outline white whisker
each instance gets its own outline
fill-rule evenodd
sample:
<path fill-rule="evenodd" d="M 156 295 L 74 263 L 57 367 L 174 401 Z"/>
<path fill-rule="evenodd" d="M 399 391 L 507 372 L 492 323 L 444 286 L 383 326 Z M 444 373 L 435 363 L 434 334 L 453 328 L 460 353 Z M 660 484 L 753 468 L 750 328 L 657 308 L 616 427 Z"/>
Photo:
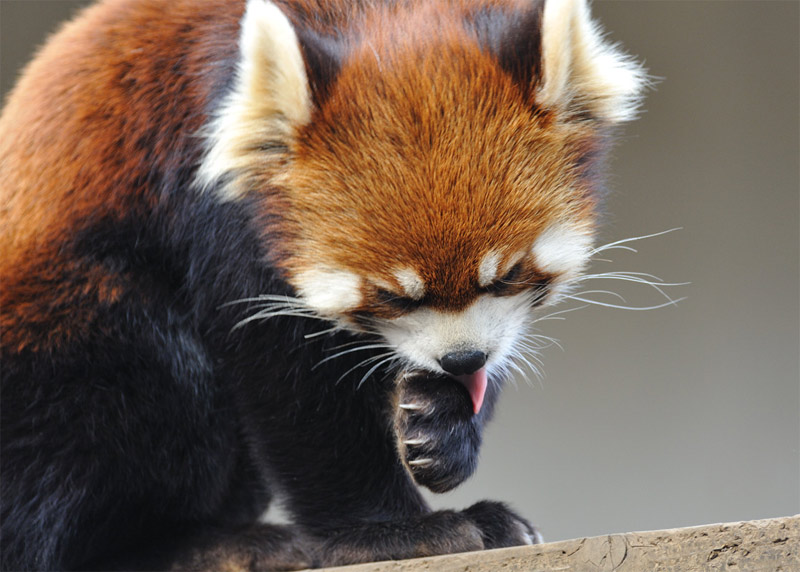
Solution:
<path fill-rule="evenodd" d="M 514 350 L 512 358 L 508 364 L 509 368 L 512 368 L 519 372 L 522 378 L 530 385 L 530 376 L 525 374 L 517 362 L 521 362 L 532 373 L 538 381 L 541 388 L 542 384 L 543 373 L 537 366 L 531 363 L 531 359 L 535 360 L 538 364 L 542 365 L 542 363 L 535 352 L 522 353 Z"/>
<path fill-rule="evenodd" d="M 552 346 L 556 346 L 563 351 L 565 350 L 557 339 L 551 337 L 535 334 L 525 334 L 518 343 L 527 350 L 534 351 L 542 350 Z"/>
<path fill-rule="evenodd" d="M 645 282 L 669 286 L 684 285 L 688 283 L 667 283 L 657 276 L 648 273 L 627 271 L 611 271 L 613 272 L 608 272 L 592 274 L 587 274 L 580 276 L 572 282 L 580 282 L 593 279 L 618 278 L 625 278 L 641 280 Z"/>
<path fill-rule="evenodd" d="M 327 357 L 323 359 L 311 368 L 313 370 L 325 363 L 338 357 L 358 351 L 362 351 L 379 348 L 382 349 L 393 349 L 393 346 L 386 344 L 368 344 L 342 351 Z"/>
<path fill-rule="evenodd" d="M 305 334 L 304 337 L 305 339 L 309 339 L 313 338 L 332 333 L 340 329 L 338 325 L 330 328 L 309 334 Z"/>
<path fill-rule="evenodd" d="M 269 311 L 267 312 L 263 311 L 259 312 L 254 315 L 244 319 L 234 325 L 233 330 L 235 330 L 253 321 L 264 320 L 275 317 L 282 316 L 305 318 L 314 319 L 322 321 L 328 321 L 328 320 L 317 315 L 287 310 L 288 311 Z"/>
<path fill-rule="evenodd" d="M 325 348 L 325 352 L 335 351 L 343 348 L 366 343 L 383 343 L 383 339 L 381 338 L 367 340 L 361 339 L 345 343 L 329 348 Z"/>
<path fill-rule="evenodd" d="M 628 310 L 651 310 L 663 308 L 669 306 L 677 305 L 680 302 L 686 299 L 686 296 L 678 299 L 671 299 L 668 301 L 661 304 L 641 307 L 625 306 L 602 302 L 600 301 L 582 298 L 575 296 L 570 296 L 568 297 L 577 301 L 589 304 L 612 308 Z"/>
<path fill-rule="evenodd" d="M 517 364 L 515 360 L 513 360 L 509 362 L 509 367 L 510 367 L 517 371 L 522 377 L 526 377 L 524 372 L 521 367 Z M 521 360 L 525 363 L 529 363 L 520 355 L 516 356 L 517 358 Z"/>
<path fill-rule="evenodd" d="M 570 308 L 550 313 L 543 316 L 539 317 L 531 322 L 532 325 L 541 321 L 552 320 L 562 320 L 566 319 L 560 314 L 570 313 L 584 308 L 587 306 L 577 306 L 579 307 Z"/>
<path fill-rule="evenodd" d="M 391 355 L 391 356 L 379 362 L 372 367 L 361 379 L 356 386 L 357 390 L 371 374 L 381 366 L 386 363 L 400 359 L 400 356 L 395 355 Z"/>
<path fill-rule="evenodd" d="M 259 295 L 259 296 L 244 298 L 231 301 L 222 304 L 221 307 L 223 307 L 237 304 L 248 303 L 268 302 L 286 304 L 292 304 L 298 307 L 307 307 L 305 303 L 302 299 L 285 295 Z"/>
<path fill-rule="evenodd" d="M 654 289 L 667 299 L 672 299 L 663 289 L 664 287 L 685 286 L 690 284 L 688 282 L 678 283 L 668 283 L 653 275 L 645 273 L 633 272 L 609 272 L 605 273 L 589 274 L 578 278 L 570 283 L 576 284 L 594 280 L 616 280 L 640 284 L 648 286 Z"/>
<path fill-rule="evenodd" d="M 348 375 L 352 372 L 359 368 L 367 365 L 377 360 L 379 360 L 388 356 L 394 356 L 396 352 L 388 352 L 376 356 L 372 356 L 360 362 L 346 371 L 346 372 L 339 377 L 335 383 L 337 384 Z"/>
<path fill-rule="evenodd" d="M 607 294 L 614 297 L 619 299 L 623 302 L 626 302 L 623 296 L 619 294 L 612 291 L 604 290 L 585 290 L 587 291 L 582 291 L 575 294 L 570 294 L 563 296 L 567 299 L 571 299 L 580 300 L 576 296 L 581 296 L 589 294 Z"/>
<path fill-rule="evenodd" d="M 634 248 L 627 246 L 621 246 L 627 243 L 650 238 L 667 234 L 678 230 L 682 230 L 682 227 L 677 227 L 671 229 L 651 234 L 619 240 L 603 245 L 594 249 L 590 252 L 590 256 L 593 256 L 598 253 L 612 249 L 622 249 L 637 252 Z"/>

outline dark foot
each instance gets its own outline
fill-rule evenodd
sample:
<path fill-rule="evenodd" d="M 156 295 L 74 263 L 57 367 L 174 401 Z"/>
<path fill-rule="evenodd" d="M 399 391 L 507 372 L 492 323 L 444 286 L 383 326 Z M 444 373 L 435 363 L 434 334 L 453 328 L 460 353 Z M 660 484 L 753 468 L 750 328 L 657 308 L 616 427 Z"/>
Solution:
<path fill-rule="evenodd" d="M 388 560 L 396 560 L 478 550 L 484 547 L 481 532 L 475 524 L 462 513 L 453 511 L 441 511 L 397 522 L 377 523 L 359 526 L 342 532 L 328 539 L 323 543 L 317 558 L 321 566 L 338 566 L 350 564 Z"/>
<path fill-rule="evenodd" d="M 502 503 L 491 501 L 480 501 L 462 512 L 475 523 L 481 532 L 485 549 L 491 549 L 523 545 L 536 544 L 543 542 L 541 536 L 535 528 L 526 520 Z"/>
<path fill-rule="evenodd" d="M 326 539 L 320 546 L 317 558 L 319 566 L 334 566 L 388 560 L 397 560 L 530 544 L 540 541 L 538 533 L 528 522 L 501 503 L 482 501 L 463 511 L 440 511 L 400 521 L 362 525 L 346 530 Z"/>
<path fill-rule="evenodd" d="M 395 425 L 401 457 L 416 482 L 434 492 L 445 492 L 457 486 L 472 474 L 476 467 L 481 438 L 478 416 L 474 415 L 470 397 L 465 387 L 453 379 L 428 373 L 407 373 L 399 381 Z"/>

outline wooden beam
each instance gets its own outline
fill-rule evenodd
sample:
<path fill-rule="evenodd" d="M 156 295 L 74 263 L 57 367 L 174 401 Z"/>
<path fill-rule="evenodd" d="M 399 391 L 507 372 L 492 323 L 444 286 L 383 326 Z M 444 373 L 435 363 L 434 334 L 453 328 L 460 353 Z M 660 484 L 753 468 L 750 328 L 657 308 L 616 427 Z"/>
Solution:
<path fill-rule="evenodd" d="M 786 572 L 800 572 L 800 515 L 789 517 L 653 531 L 617 534 L 549 543 L 538 545 L 399 561 L 391 561 L 325 569 L 338 572 L 502 572 L 563 571 L 586 572 L 640 572 L 654 570 L 661 572 L 680 572 L 724 570 Z"/>

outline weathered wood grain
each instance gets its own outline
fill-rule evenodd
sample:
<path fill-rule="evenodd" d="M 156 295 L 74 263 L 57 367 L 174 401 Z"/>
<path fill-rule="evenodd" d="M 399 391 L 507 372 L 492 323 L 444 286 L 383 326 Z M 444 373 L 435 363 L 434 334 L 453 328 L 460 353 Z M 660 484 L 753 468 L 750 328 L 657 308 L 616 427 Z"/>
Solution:
<path fill-rule="evenodd" d="M 419 571 L 452 572 L 529 572 L 533 571 L 618 572 L 679 572 L 733 570 L 741 571 L 800 572 L 800 514 L 798 516 L 654 531 L 617 534 L 549 543 L 538 545 L 399 561 L 390 561 L 326 569 L 338 572 L 415 572 Z"/>

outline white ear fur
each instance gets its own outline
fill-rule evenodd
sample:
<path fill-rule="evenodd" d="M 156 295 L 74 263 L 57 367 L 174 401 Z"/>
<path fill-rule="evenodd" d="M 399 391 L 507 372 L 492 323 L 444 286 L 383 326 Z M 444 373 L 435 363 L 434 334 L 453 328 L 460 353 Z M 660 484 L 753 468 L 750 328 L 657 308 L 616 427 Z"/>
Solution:
<path fill-rule="evenodd" d="M 595 117 L 613 123 L 634 119 L 641 93 L 646 84 L 646 73 L 640 65 L 617 47 L 605 41 L 598 25 L 592 21 L 587 0 L 545 0 L 542 29 L 542 57 L 543 81 L 538 94 L 538 101 L 545 106 L 569 113 L 585 110 Z"/>
<path fill-rule="evenodd" d="M 201 188 L 208 188 L 227 175 L 231 178 L 221 191 L 224 199 L 233 200 L 245 192 L 243 183 L 251 169 L 264 167 L 270 158 L 269 148 L 283 149 L 295 133 L 295 129 L 309 121 L 312 103 L 304 63 L 295 31 L 286 16 L 269 0 L 248 0 L 240 34 L 240 58 L 234 88 L 224 99 L 207 131 L 208 143 L 207 152 L 197 174 L 197 182 Z"/>

